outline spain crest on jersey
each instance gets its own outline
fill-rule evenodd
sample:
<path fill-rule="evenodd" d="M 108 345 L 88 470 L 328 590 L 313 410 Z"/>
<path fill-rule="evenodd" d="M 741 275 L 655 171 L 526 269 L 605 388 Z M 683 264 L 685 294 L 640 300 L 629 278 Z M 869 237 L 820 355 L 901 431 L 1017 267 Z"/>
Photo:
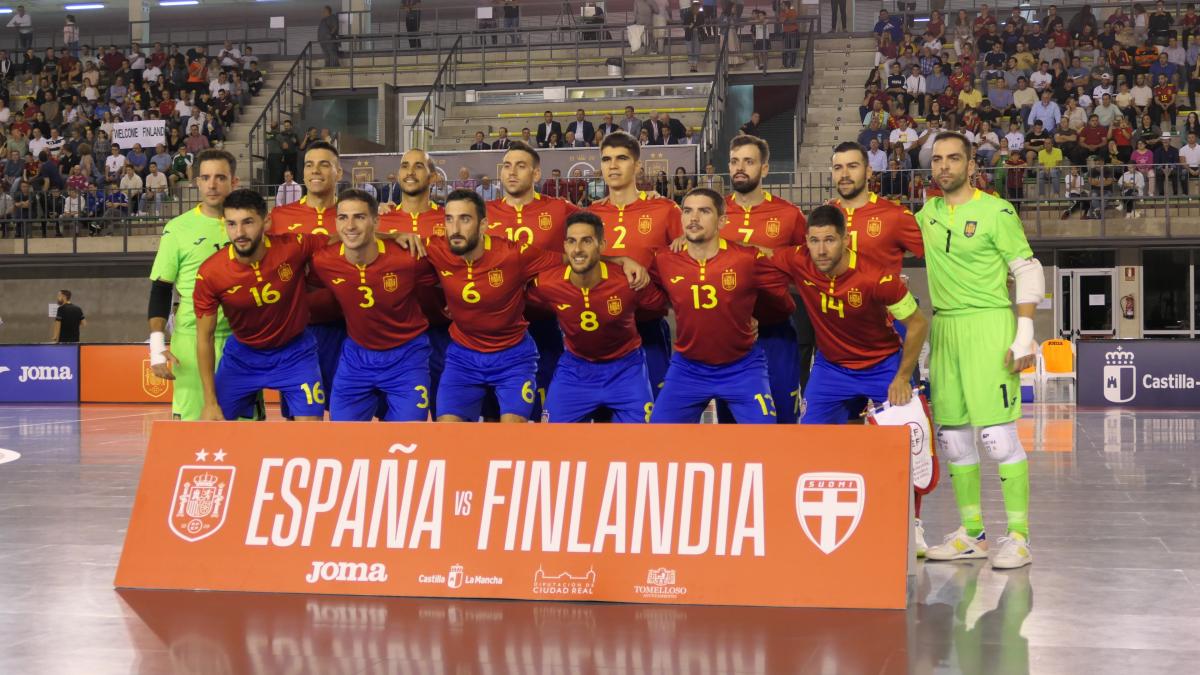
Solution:
<path fill-rule="evenodd" d="M 726 269 L 721 276 L 721 283 L 723 290 L 732 291 L 737 287 L 737 276 L 735 271 L 731 269 Z"/>
<path fill-rule="evenodd" d="M 503 273 L 501 269 L 493 269 L 488 271 L 488 282 L 493 287 L 499 287 L 503 285 L 504 281 Z"/>
<path fill-rule="evenodd" d="M 879 237 L 882 231 L 882 222 L 880 218 L 877 217 L 873 217 L 868 220 L 867 227 L 867 234 L 872 237 Z"/>
<path fill-rule="evenodd" d="M 384 291 L 393 292 L 398 289 L 398 278 L 396 274 L 392 273 L 385 274 L 382 279 Z"/>
<path fill-rule="evenodd" d="M 777 238 L 781 233 L 781 221 L 777 218 L 769 218 L 765 225 L 765 234 L 770 238 Z"/>
<path fill-rule="evenodd" d="M 965 224 L 963 234 L 965 237 L 969 238 L 973 237 L 977 229 L 977 221 L 967 221 Z"/>
<path fill-rule="evenodd" d="M 179 468 L 176 486 L 169 509 L 168 523 L 172 532 L 185 541 L 194 542 L 215 534 L 225 522 L 228 502 L 233 485 L 235 467 L 227 466 L 186 465 Z"/>
<path fill-rule="evenodd" d="M 149 396 L 153 398 L 159 398 L 168 392 L 170 388 L 170 382 L 155 375 L 149 359 L 142 359 L 142 375 L 141 379 L 143 391 Z"/>
<path fill-rule="evenodd" d="M 640 217 L 638 223 L 638 231 L 642 234 L 649 234 L 652 229 L 652 220 L 649 214 L 645 214 Z"/>
<path fill-rule="evenodd" d="M 277 273 L 280 280 L 284 282 L 290 281 L 293 277 L 293 273 L 292 269 L 288 263 L 282 263 L 277 269 Z"/>
<path fill-rule="evenodd" d="M 547 213 L 541 213 L 538 217 L 538 225 L 539 229 L 546 231 L 550 230 L 553 224 L 551 215 Z"/>
<path fill-rule="evenodd" d="M 435 236 L 444 237 L 446 233 L 444 223 L 437 223 L 433 228 L 433 233 Z"/>
<path fill-rule="evenodd" d="M 610 315 L 615 316 L 619 316 L 622 312 L 623 308 L 621 300 L 619 297 L 614 295 L 609 297 L 607 300 L 607 310 Z"/>
<path fill-rule="evenodd" d="M 862 292 L 856 288 L 851 288 L 847 294 L 847 301 L 851 307 L 858 308 L 862 306 L 863 300 Z"/>

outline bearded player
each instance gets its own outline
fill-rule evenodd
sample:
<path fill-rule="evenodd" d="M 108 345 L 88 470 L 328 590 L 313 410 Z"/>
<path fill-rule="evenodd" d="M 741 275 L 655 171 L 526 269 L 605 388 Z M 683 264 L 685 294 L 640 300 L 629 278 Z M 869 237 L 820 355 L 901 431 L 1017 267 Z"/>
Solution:
<path fill-rule="evenodd" d="M 575 205 L 563 199 L 545 196 L 536 192 L 535 186 L 541 182 L 540 156 L 533 147 L 521 141 L 513 141 L 502 158 L 499 173 L 503 194 L 501 198 L 487 203 L 488 234 L 495 237 L 501 236 L 513 242 L 556 253 L 563 251 L 566 217 L 578 210 Z M 533 414 L 535 419 L 540 419 L 543 402 L 556 365 L 563 352 L 563 338 L 553 313 L 539 308 L 527 307 L 526 317 L 529 322 L 528 330 L 538 349 L 539 357 L 536 383 L 539 394 L 534 404 Z"/>
<path fill-rule="evenodd" d="M 330 403 L 330 414 L 332 421 L 368 421 L 377 414 L 379 396 L 386 397 L 384 421 L 424 421 L 429 417 L 431 404 L 428 323 L 420 307 L 418 291 L 438 283 L 431 264 L 404 251 L 399 244 L 375 237 L 379 219 L 376 199 L 365 191 L 354 189 L 343 191 L 338 197 L 336 226 L 342 245 L 324 247 L 313 256 L 310 266 L 340 304 L 346 319 L 348 338 L 344 344 Z"/>
<path fill-rule="evenodd" d="M 594 214 L 584 211 L 566 216 L 565 251 L 569 265 L 540 274 L 527 294 L 530 302 L 554 308 L 564 336 L 566 350 L 559 360 L 549 387 L 543 418 L 546 422 L 585 422 L 593 419 L 596 412 L 602 409 L 611 410 L 613 421 L 620 423 L 648 422 L 653 408 L 653 398 L 634 315 L 638 309 L 657 311 L 666 307 L 666 298 L 655 285 L 634 292 L 623 274 L 600 258 L 605 245 L 603 222 Z"/>
<path fill-rule="evenodd" d="M 649 267 L 656 251 L 666 249 L 674 239 L 682 234 L 680 209 L 672 200 L 661 197 L 651 197 L 637 188 L 636 179 L 641 167 L 639 142 L 624 131 L 606 134 L 600 145 L 600 172 L 609 192 L 608 197 L 591 205 L 590 210 L 601 218 L 605 226 L 606 255 L 628 256 Z M 671 358 L 671 338 L 665 311 L 651 312 L 643 310 L 638 316 L 638 332 L 641 337 L 652 389 L 656 396 L 662 387 Z"/>
<path fill-rule="evenodd" d="M 656 401 L 651 420 L 656 423 L 697 423 L 711 399 L 725 402 L 738 423 L 776 423 L 776 407 L 769 384 L 765 354 L 755 339 L 753 326 L 755 305 L 789 315 L 796 308 L 788 290 L 788 277 L 776 270 L 758 249 L 731 243 L 719 236 L 724 216 L 725 199 L 718 193 L 705 187 L 691 190 L 683 200 L 682 215 L 687 243 L 681 251 L 661 250 L 654 258 L 652 272 L 668 296 L 676 314 L 676 343 L 666 381 Z"/>
<path fill-rule="evenodd" d="M 1015 425 L 1021 414 L 1019 372 L 1034 363 L 1036 348 L 1033 329 L 1034 310 L 1044 295 L 1045 282 L 1041 265 L 1034 257 L 1012 204 L 972 187 L 968 179 L 977 171 L 969 142 L 960 134 L 945 131 L 935 138 L 932 153 L 932 174 L 945 195 L 929 200 L 917 215 L 924 241 L 931 298 L 933 305 L 930 372 L 932 404 L 938 454 L 946 458 L 963 526 L 926 552 L 929 560 L 953 560 L 989 557 L 981 510 L 980 460 L 975 440 L 978 431 L 988 456 L 998 462 L 1008 530 L 991 565 L 1004 570 L 1031 564 L 1028 519 L 1029 480 L 1027 459 Z M 1006 285 L 1009 273 L 1015 280 L 1016 318 Z"/>
<path fill-rule="evenodd" d="M 200 420 L 204 406 L 203 390 L 196 361 L 196 314 L 192 303 L 196 273 L 202 263 L 229 242 L 221 210 L 222 203 L 238 183 L 235 158 L 225 150 L 208 149 L 198 154 L 194 163 L 194 180 L 202 201 L 194 208 L 165 224 L 150 275 L 152 281 L 148 311 L 150 334 L 150 362 L 154 374 L 162 379 L 174 380 L 172 412 L 175 419 Z M 220 361 L 230 329 L 227 319 L 219 310 L 214 317 L 214 364 Z M 170 351 L 167 347 L 164 335 L 175 289 L 180 293 L 180 303 L 176 312 Z"/>

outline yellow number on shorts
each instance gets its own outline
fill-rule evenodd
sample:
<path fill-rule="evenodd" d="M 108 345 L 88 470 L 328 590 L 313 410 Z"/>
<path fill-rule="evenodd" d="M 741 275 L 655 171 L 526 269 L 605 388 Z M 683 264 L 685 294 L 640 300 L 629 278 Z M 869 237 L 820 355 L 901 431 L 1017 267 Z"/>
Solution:
<path fill-rule="evenodd" d="M 756 394 L 754 399 L 759 403 L 764 415 L 772 416 L 776 416 L 776 411 L 775 404 L 771 395 L 769 394 Z"/>
<path fill-rule="evenodd" d="M 743 243 L 749 244 L 754 231 L 752 228 L 739 228 L 736 230 L 744 235 Z"/>
<path fill-rule="evenodd" d="M 527 403 L 534 403 L 535 394 L 532 381 L 526 381 L 523 386 L 521 392 L 523 400 Z"/>
<path fill-rule="evenodd" d="M 690 286 L 693 294 L 694 306 L 697 309 L 712 309 L 718 305 L 715 287 L 708 284 L 698 285 L 694 284 Z M 706 295 L 702 303 L 701 299 L 701 291 Z"/>
<path fill-rule="evenodd" d="M 322 389 L 320 381 L 312 384 L 304 383 L 300 385 L 306 396 L 308 405 L 317 404 L 325 404 L 325 395 Z"/>
<path fill-rule="evenodd" d="M 429 405 L 429 393 L 427 388 L 423 385 L 417 385 L 413 389 L 421 394 L 421 400 L 417 405 L 417 409 L 428 409 Z"/>
<path fill-rule="evenodd" d="M 644 419 L 646 423 L 649 423 L 652 415 L 654 405 L 653 402 L 649 402 L 644 405 Z"/>
<path fill-rule="evenodd" d="M 540 404 L 543 409 L 545 408 L 546 400 L 546 389 L 540 386 L 537 390 Z"/>
<path fill-rule="evenodd" d="M 275 290 L 271 289 L 271 285 L 268 281 L 261 290 L 252 286 L 249 290 L 256 303 L 256 306 L 261 307 L 265 305 L 277 303 L 281 297 L 281 293 Z"/>
<path fill-rule="evenodd" d="M 480 301 L 481 297 L 480 293 L 475 290 L 475 282 L 470 281 L 463 287 L 462 296 L 463 300 L 468 303 L 477 303 Z"/>
<path fill-rule="evenodd" d="M 582 330 L 591 332 L 597 330 L 599 326 L 598 318 L 595 312 L 589 310 L 585 310 L 580 315 L 580 325 Z"/>
<path fill-rule="evenodd" d="M 505 229 L 506 234 L 506 238 L 513 242 L 522 243 L 526 245 L 532 245 L 534 236 L 530 227 L 522 226 L 514 229 L 510 227 Z"/>
<path fill-rule="evenodd" d="M 823 313 L 827 313 L 836 312 L 839 318 L 844 318 L 844 306 L 843 301 L 831 297 L 822 292 L 821 294 L 821 309 Z"/>
<path fill-rule="evenodd" d="M 375 302 L 372 289 L 369 286 L 361 285 L 356 289 L 363 293 L 362 303 L 361 301 L 358 306 L 362 308 L 369 308 L 374 306 Z"/>
<path fill-rule="evenodd" d="M 789 393 L 794 402 L 793 407 L 794 413 L 798 415 L 800 411 L 800 403 L 801 399 L 799 390 L 794 390 Z"/>
<path fill-rule="evenodd" d="M 621 225 L 613 226 L 614 231 L 616 231 L 618 235 L 616 240 L 612 247 L 614 249 L 624 249 L 625 247 L 623 242 L 627 234 L 627 229 Z"/>

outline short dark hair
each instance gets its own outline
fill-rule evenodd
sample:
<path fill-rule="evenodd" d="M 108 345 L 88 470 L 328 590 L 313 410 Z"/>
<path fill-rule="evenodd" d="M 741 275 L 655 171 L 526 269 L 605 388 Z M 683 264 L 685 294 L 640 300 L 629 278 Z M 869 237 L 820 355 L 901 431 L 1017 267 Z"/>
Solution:
<path fill-rule="evenodd" d="M 860 144 L 854 141 L 847 141 L 841 143 L 834 147 L 833 152 L 834 155 L 845 152 L 854 152 L 856 151 L 861 154 L 864 163 L 868 162 L 867 150 Z"/>
<path fill-rule="evenodd" d="M 68 300 L 70 300 L 72 296 L 72 294 L 70 290 L 62 289 L 58 292 L 62 295 Z"/>
<path fill-rule="evenodd" d="M 635 160 L 640 159 L 640 146 L 637 140 L 633 136 L 626 132 L 622 131 L 615 131 L 605 135 L 600 145 L 601 152 L 606 148 L 612 147 L 625 149 L 629 152 Z"/>
<path fill-rule="evenodd" d="M 472 203 L 476 211 L 477 219 L 482 222 L 486 219 L 486 204 L 480 195 L 473 190 L 462 188 L 453 190 L 447 197 L 446 205 L 452 202 L 461 201 L 468 201 Z"/>
<path fill-rule="evenodd" d="M 963 134 L 953 131 L 942 131 L 934 139 L 935 144 L 938 142 L 945 140 L 956 140 L 962 144 L 965 153 L 970 160 L 971 152 L 971 144 Z"/>
<path fill-rule="evenodd" d="M 733 138 L 730 143 L 730 151 L 749 145 L 752 145 L 759 150 L 761 162 L 764 164 L 768 163 L 770 152 L 768 142 L 761 138 L 750 134 L 742 134 Z"/>
<path fill-rule="evenodd" d="M 325 150 L 331 152 L 336 157 L 341 157 L 336 147 L 327 141 L 319 140 L 311 143 L 305 148 L 305 155 L 309 152 L 315 150 Z"/>
<path fill-rule="evenodd" d="M 599 241 L 604 239 L 604 227 L 603 222 L 599 216 L 589 211 L 583 210 L 574 212 L 567 217 L 565 224 L 565 228 L 569 228 L 571 225 L 580 223 L 588 225 L 593 228 L 596 237 Z"/>
<path fill-rule="evenodd" d="M 376 214 L 378 211 L 378 202 L 376 198 L 368 192 L 364 190 L 356 188 L 350 188 L 340 192 L 337 199 L 339 203 L 345 201 L 356 201 L 361 202 L 367 205 L 371 214 Z"/>
<path fill-rule="evenodd" d="M 815 227 L 826 227 L 833 226 L 840 236 L 846 234 L 846 223 L 845 216 L 839 208 L 831 205 L 823 205 L 818 207 L 809 213 L 807 221 L 807 229 L 810 230 Z"/>
<path fill-rule="evenodd" d="M 226 162 L 229 168 L 231 175 L 236 175 L 236 157 L 231 153 L 222 149 L 209 148 L 202 151 L 194 158 L 194 166 L 198 169 L 204 162 L 217 160 Z"/>
<path fill-rule="evenodd" d="M 533 165 L 535 168 L 540 167 L 540 156 L 537 150 L 529 144 L 521 140 L 510 141 L 508 151 L 520 151 L 529 155 L 533 161 Z"/>
<path fill-rule="evenodd" d="M 712 201 L 715 206 L 718 216 L 723 216 L 725 213 L 725 200 L 718 192 L 712 189 L 704 187 L 696 187 L 687 192 L 683 200 L 693 196 L 702 196 L 707 197 Z"/>
<path fill-rule="evenodd" d="M 257 192 L 249 188 L 240 188 L 231 192 L 225 199 L 222 205 L 222 210 L 235 209 L 242 209 L 255 211 L 261 217 L 265 218 L 267 214 L 267 206 L 263 197 Z"/>

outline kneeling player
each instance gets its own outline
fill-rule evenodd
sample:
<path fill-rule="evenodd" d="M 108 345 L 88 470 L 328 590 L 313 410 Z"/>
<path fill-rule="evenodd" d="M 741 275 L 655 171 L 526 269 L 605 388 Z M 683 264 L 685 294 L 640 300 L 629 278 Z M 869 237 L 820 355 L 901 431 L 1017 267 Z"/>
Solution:
<path fill-rule="evenodd" d="M 655 285 L 648 286 L 640 291 L 633 291 L 625 277 L 600 259 L 605 246 L 603 221 L 594 214 L 585 211 L 571 214 L 566 219 L 565 252 L 570 265 L 539 274 L 529 294 L 529 301 L 554 308 L 565 339 L 566 351 L 559 359 L 550 384 L 543 416 L 546 422 L 582 422 L 590 420 L 598 409 L 605 408 L 613 412 L 613 421 L 621 423 L 648 422 L 653 408 L 653 398 L 635 316 L 637 310 L 663 310 L 667 299 Z"/>
<path fill-rule="evenodd" d="M 309 316 L 303 272 L 311 256 L 328 241 L 322 235 L 265 235 L 266 204 L 262 197 L 251 189 L 238 189 L 226 198 L 222 209 L 230 245 L 209 258 L 200 267 L 193 292 L 197 322 L 197 360 L 204 396 L 203 420 L 249 418 L 260 389 L 277 389 L 296 420 L 320 420 L 323 416 L 325 399 L 314 337 L 306 331 Z M 224 348 L 220 369 L 214 374 L 215 353 L 214 338 L 218 308 L 223 309 L 233 331 Z"/>
<path fill-rule="evenodd" d="M 428 418 L 430 405 L 429 338 L 425 335 L 428 324 L 421 310 L 416 290 L 436 285 L 436 277 L 428 260 L 419 260 L 395 243 L 375 237 L 379 219 L 375 198 L 360 189 L 345 190 L 338 196 L 336 224 L 342 245 L 324 247 L 312 258 L 311 267 L 338 301 L 345 316 L 349 337 L 344 343 L 331 397 L 330 414 L 333 421 L 368 421 L 375 416 L 380 394 L 387 399 L 384 421 L 423 421 Z"/>

